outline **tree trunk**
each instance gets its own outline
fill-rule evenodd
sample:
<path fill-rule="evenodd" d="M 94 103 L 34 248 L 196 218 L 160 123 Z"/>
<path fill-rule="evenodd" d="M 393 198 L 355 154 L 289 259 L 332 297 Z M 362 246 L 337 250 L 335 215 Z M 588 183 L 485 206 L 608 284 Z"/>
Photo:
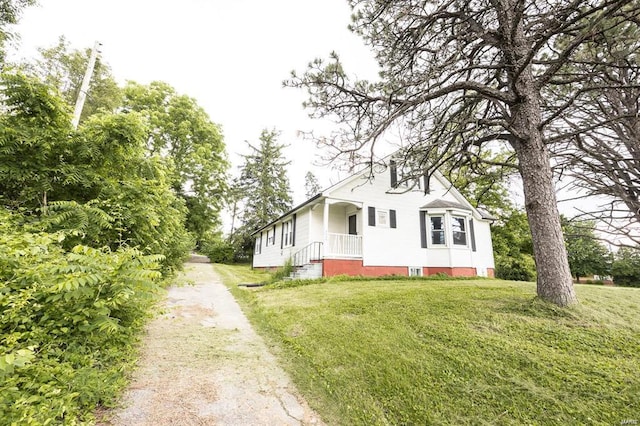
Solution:
<path fill-rule="evenodd" d="M 517 152 L 524 189 L 525 204 L 528 220 L 532 235 L 533 248 L 537 272 L 537 294 L 542 299 L 556 304 L 560 306 L 566 306 L 577 302 L 570 271 L 561 226 L 548 152 L 539 135 L 531 138 L 526 143 L 518 144 Z"/>

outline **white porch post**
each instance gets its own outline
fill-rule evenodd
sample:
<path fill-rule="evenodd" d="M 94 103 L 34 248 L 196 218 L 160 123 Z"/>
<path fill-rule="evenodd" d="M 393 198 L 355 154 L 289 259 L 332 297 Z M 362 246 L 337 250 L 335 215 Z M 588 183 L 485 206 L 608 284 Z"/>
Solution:
<path fill-rule="evenodd" d="M 323 219 L 323 251 L 325 255 L 329 252 L 329 229 L 328 231 L 329 225 L 329 203 L 327 199 L 324 200 Z"/>

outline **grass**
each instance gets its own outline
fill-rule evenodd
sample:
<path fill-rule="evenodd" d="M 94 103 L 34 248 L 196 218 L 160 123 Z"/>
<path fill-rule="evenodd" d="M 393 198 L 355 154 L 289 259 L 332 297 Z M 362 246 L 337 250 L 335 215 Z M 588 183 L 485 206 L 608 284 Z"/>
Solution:
<path fill-rule="evenodd" d="M 300 390 L 328 424 L 619 424 L 626 421 L 640 421 L 640 289 L 577 285 L 580 306 L 563 309 L 535 300 L 535 284 L 492 280 L 462 281 L 418 281 L 410 280 L 325 282 L 292 288 L 237 289 L 236 282 L 251 280 L 251 273 L 247 268 L 215 266 L 241 303 L 258 330 L 279 349 L 278 354 Z"/>

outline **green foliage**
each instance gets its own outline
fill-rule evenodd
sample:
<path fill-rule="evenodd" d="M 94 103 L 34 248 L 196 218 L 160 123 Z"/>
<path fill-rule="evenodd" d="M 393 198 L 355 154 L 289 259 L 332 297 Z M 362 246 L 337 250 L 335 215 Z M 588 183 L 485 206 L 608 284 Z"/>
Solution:
<path fill-rule="evenodd" d="M 114 252 L 79 245 L 67 252 L 59 244 L 65 240 L 62 233 L 29 233 L 15 226 L 19 218 L 9 215 L 3 208 L 0 213 L 0 318 L 0 416 L 6 424 L 45 424 L 49 422 L 70 424 L 89 419 L 95 406 L 99 404 L 110 405 L 124 383 L 122 364 L 129 362 L 136 334 L 141 328 L 149 308 L 156 299 L 159 289 L 161 255 L 146 256 L 136 249 L 122 249 Z"/>
<path fill-rule="evenodd" d="M 514 159 L 507 151 L 496 154 L 485 152 L 467 165 L 457 165 L 449 162 L 443 171 L 451 180 L 453 184 L 475 207 L 486 209 L 498 219 L 492 226 L 492 238 L 494 253 L 496 278 L 520 281 L 532 281 L 536 279 L 536 266 L 533 255 L 533 247 L 526 214 L 512 204 L 508 190 L 508 179 L 515 171 L 510 167 L 501 167 L 505 165 L 513 166 Z"/>
<path fill-rule="evenodd" d="M 616 254 L 612 270 L 614 282 L 617 285 L 635 287 L 640 287 L 640 248 L 630 248 L 626 247 L 620 249 Z"/>
<path fill-rule="evenodd" d="M 640 390 L 640 364 L 636 361 L 640 347 L 640 329 L 637 306 L 640 302 L 640 293 L 634 289 L 577 286 L 582 305 L 572 308 L 561 308 L 534 298 L 536 289 L 530 284 L 490 280 L 448 281 L 346 281 L 333 285 L 315 283 L 303 287 L 275 290 L 268 287 L 247 291 L 233 289 L 237 269 L 227 271 L 224 264 L 215 268 L 239 297 L 251 320 L 282 352 L 281 360 L 300 390 L 328 424 L 370 425 L 407 424 L 481 424 L 504 425 L 539 424 L 618 424 L 626 419 L 634 419 L 640 409 L 636 396 Z"/>
<path fill-rule="evenodd" d="M 199 251 L 203 254 L 207 256 L 212 263 L 222 263 L 227 264 L 235 262 L 235 250 L 231 242 L 219 235 L 215 235 L 207 238 L 202 243 Z"/>
<path fill-rule="evenodd" d="M 282 280 L 285 278 L 290 276 L 294 269 L 294 267 L 291 259 L 290 258 L 285 261 L 284 265 L 276 270 L 272 275 L 272 281 L 275 282 Z"/>
<path fill-rule="evenodd" d="M 227 189 L 226 178 L 226 171 L 228 167 L 222 133 L 218 125 L 213 123 L 203 108 L 199 106 L 193 98 L 176 93 L 175 89 L 163 82 L 152 82 L 148 87 L 130 81 L 124 89 L 123 106 L 125 110 L 138 112 L 144 117 L 147 125 L 145 136 L 151 154 L 160 155 L 170 160 L 173 166 L 169 178 L 171 186 L 179 196 L 185 199 L 189 210 L 187 226 L 190 231 L 194 233 L 198 241 L 204 240 L 209 232 L 214 232 L 220 223 L 219 216 Z"/>
<path fill-rule="evenodd" d="M 492 238 L 496 269 L 496 277 L 504 279 L 522 281 L 533 281 L 536 277 L 535 263 L 533 257 L 533 248 L 527 218 L 525 213 L 514 208 L 510 208 L 503 211 L 500 218 L 492 227 Z"/>
<path fill-rule="evenodd" d="M 316 176 L 309 170 L 305 175 L 305 186 L 304 184 L 305 192 L 305 197 L 308 199 L 316 195 L 322 191 L 322 190 Z"/>
<path fill-rule="evenodd" d="M 251 151 L 250 154 L 244 155 L 244 163 L 241 167 L 241 175 L 238 182 L 238 191 L 243 204 L 242 225 L 233 237 L 237 241 L 240 248 L 247 257 L 253 253 L 253 240 L 251 233 L 264 226 L 290 209 L 292 201 L 291 192 L 287 175 L 287 166 L 291 163 L 285 160 L 283 152 L 285 146 L 277 142 L 278 132 L 263 130 L 260 137 L 260 144 L 256 147 L 247 142 Z"/>
<path fill-rule="evenodd" d="M 194 243 L 185 229 L 186 209 L 183 202 L 171 190 L 168 176 L 171 172 L 159 157 L 149 157 L 145 151 L 147 132 L 143 117 L 139 113 L 99 114 L 88 117 L 77 132 L 73 132 L 67 110 L 60 98 L 41 82 L 18 74 L 3 74 L 3 89 L 7 111 L 0 115 L 0 186 L 3 196 L 1 203 L 14 209 L 21 207 L 33 214 L 39 208 L 45 228 L 51 231 L 64 230 L 68 238 L 65 248 L 81 243 L 96 248 L 107 246 L 114 250 L 121 246 L 138 247 L 144 254 L 160 254 L 164 256 L 163 265 L 165 272 L 179 268 Z"/>
<path fill-rule="evenodd" d="M 13 38 L 13 33 L 8 28 L 9 26 L 17 23 L 22 9 L 28 6 L 36 4 L 36 0 L 2 0 L 0 3 L 0 71 L 4 65 L 5 53 L 5 44 Z"/>
<path fill-rule="evenodd" d="M 49 192 L 80 180 L 73 166 L 73 143 L 69 140 L 71 129 L 69 110 L 55 93 L 47 86 L 35 79 L 16 73 L 2 73 L 0 77 L 0 90 L 3 100 L 3 108 L 0 112 L 0 193 L 4 196 L 1 202 L 14 208 L 21 207 L 32 208 L 45 206 Z"/>
<path fill-rule="evenodd" d="M 38 49 L 40 56 L 32 63 L 20 65 L 23 70 L 38 77 L 49 86 L 57 88 L 66 104 L 73 108 L 77 100 L 84 76 L 91 54 L 91 47 L 81 50 L 69 49 L 69 43 L 62 35 L 55 46 Z M 94 68 L 81 117 L 81 123 L 87 118 L 99 112 L 112 112 L 121 105 L 122 93 L 111 73 L 110 67 L 98 56 Z"/>
<path fill-rule="evenodd" d="M 570 268 L 573 276 L 579 281 L 579 278 L 595 274 L 600 275 L 607 275 L 611 271 L 610 254 L 602 244 L 596 240 L 593 222 L 584 222 L 575 224 L 561 216 L 563 230 Z"/>

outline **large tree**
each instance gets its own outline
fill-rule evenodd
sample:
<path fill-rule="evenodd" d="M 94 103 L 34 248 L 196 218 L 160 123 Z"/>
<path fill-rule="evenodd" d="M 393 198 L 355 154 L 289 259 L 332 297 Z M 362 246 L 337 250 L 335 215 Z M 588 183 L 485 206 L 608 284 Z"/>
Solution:
<path fill-rule="evenodd" d="M 124 88 L 124 110 L 138 112 L 146 118 L 148 126 L 147 147 L 151 154 L 157 154 L 167 158 L 172 162 L 174 171 L 171 178 L 172 185 L 177 194 L 184 199 L 189 210 L 187 224 L 200 242 L 220 224 L 219 212 L 222 208 L 227 189 L 226 178 L 228 163 L 221 129 L 217 124 L 213 123 L 208 115 L 195 99 L 177 93 L 174 88 L 164 82 L 153 82 L 146 86 L 131 82 Z"/>
<path fill-rule="evenodd" d="M 554 137 L 565 142 L 555 147 L 555 153 L 559 158 L 557 166 L 568 173 L 579 197 L 597 196 L 599 200 L 592 203 L 597 208 L 585 209 L 581 214 L 582 219 L 603 221 L 607 226 L 601 228 L 618 236 L 624 236 L 623 241 L 633 240 L 640 244 L 640 30 L 636 10 L 628 10 L 629 20 L 609 29 L 581 47 L 574 62 L 563 70 L 558 77 L 558 84 L 547 87 L 546 101 L 565 107 Z M 577 73 L 585 78 L 572 84 L 576 86 L 567 91 L 567 85 Z"/>
<path fill-rule="evenodd" d="M 30 221 L 37 221 L 42 228 L 64 232 L 66 248 L 79 244 L 100 248 L 107 246 L 114 250 L 122 246 L 138 247 L 145 254 L 164 254 L 163 264 L 167 270 L 180 267 L 185 256 L 192 247 L 192 241 L 185 228 L 186 207 L 171 188 L 166 162 L 158 156 L 149 156 L 146 150 L 147 137 L 145 118 L 139 113 L 96 114 L 87 119 L 77 130 L 72 128 L 69 110 L 55 89 L 34 78 L 17 73 L 0 73 L 0 206 L 23 212 Z"/>
<path fill-rule="evenodd" d="M 346 154 L 351 160 L 373 166 L 380 161 L 375 150 L 380 141 L 392 136 L 397 137 L 417 173 L 430 173 L 444 163 L 452 161 L 467 162 L 476 159 L 485 145 L 495 140 L 506 144 L 516 155 L 524 189 L 525 206 L 532 237 L 537 270 L 537 294 L 543 299 L 562 306 L 577 302 L 573 286 L 561 229 L 551 166 L 547 128 L 557 117 L 553 111 L 546 111 L 541 90 L 553 83 L 558 72 L 570 63 L 581 45 L 628 18 L 639 7 L 638 2 L 623 0 L 562 1 L 558 0 L 472 0 L 430 1 L 352 0 L 353 22 L 351 29 L 371 47 L 381 68 L 379 82 L 354 81 L 347 76 L 336 54 L 327 65 L 321 60 L 313 61 L 303 76 L 294 75 L 287 85 L 308 89 L 312 116 L 332 116 L 344 123 L 339 134 L 322 142 L 338 156 Z"/>
<path fill-rule="evenodd" d="M 240 241 L 239 245 L 245 252 L 250 252 L 254 244 L 250 236 L 252 232 L 266 225 L 290 209 L 292 201 L 289 180 L 287 176 L 287 166 L 291 163 L 285 159 L 283 151 L 286 146 L 277 142 L 279 134 L 276 130 L 263 130 L 259 139 L 259 145 L 253 145 L 247 141 L 250 150 L 249 154 L 244 155 L 244 162 L 240 169 L 240 176 L 237 189 L 241 195 L 243 208 L 242 213 L 242 225 L 238 230 L 235 238 Z"/>

